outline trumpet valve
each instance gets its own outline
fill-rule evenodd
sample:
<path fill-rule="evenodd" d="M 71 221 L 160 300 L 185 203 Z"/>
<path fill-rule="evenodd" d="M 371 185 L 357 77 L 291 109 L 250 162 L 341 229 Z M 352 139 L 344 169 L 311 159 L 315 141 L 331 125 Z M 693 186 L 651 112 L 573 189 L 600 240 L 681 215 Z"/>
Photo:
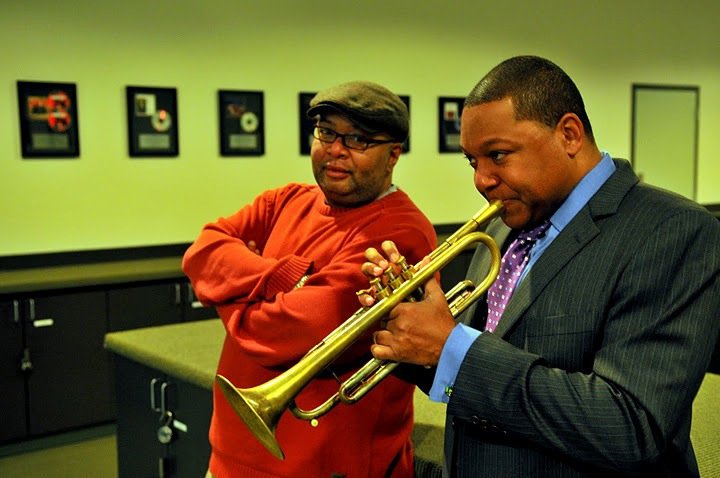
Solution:
<path fill-rule="evenodd" d="M 375 290 L 374 296 L 377 301 L 381 300 L 391 295 L 392 289 L 383 285 L 381 278 L 375 278 L 370 280 L 371 288 Z"/>
<path fill-rule="evenodd" d="M 404 281 L 404 277 L 396 275 L 391 265 L 384 272 L 384 274 L 387 279 L 387 284 L 390 289 L 393 290 L 397 289 Z"/>
<path fill-rule="evenodd" d="M 402 277 L 406 280 L 410 280 L 414 276 L 416 272 L 415 266 L 409 265 L 407 263 L 404 256 L 398 261 L 398 265 L 402 268 L 400 273 Z"/>

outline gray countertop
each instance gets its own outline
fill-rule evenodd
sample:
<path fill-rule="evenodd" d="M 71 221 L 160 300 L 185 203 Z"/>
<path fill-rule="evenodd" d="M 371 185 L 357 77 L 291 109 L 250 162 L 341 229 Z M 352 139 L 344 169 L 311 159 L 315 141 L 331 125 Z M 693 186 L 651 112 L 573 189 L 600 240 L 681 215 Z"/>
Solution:
<path fill-rule="evenodd" d="M 212 319 L 109 333 L 105 337 L 105 347 L 114 353 L 208 390 L 212 389 L 217 364 L 225 334 L 222 322 L 218 319 Z M 416 455 L 430 461 L 440 462 L 442 458 L 445 405 L 432 402 L 417 388 L 414 399 L 415 409 L 415 428 L 413 435 Z"/>
<path fill-rule="evenodd" d="M 162 258 L 142 259 L 47 267 L 39 267 L 15 270 L 0 270 L 0 294 L 35 292 L 37 291 L 112 284 L 129 282 L 179 278 L 184 278 L 181 268 L 181 257 L 163 257 Z"/>
<path fill-rule="evenodd" d="M 211 319 L 108 333 L 105 337 L 105 347 L 115 353 L 205 389 L 211 391 L 225 333 L 223 325 L 219 319 Z"/>

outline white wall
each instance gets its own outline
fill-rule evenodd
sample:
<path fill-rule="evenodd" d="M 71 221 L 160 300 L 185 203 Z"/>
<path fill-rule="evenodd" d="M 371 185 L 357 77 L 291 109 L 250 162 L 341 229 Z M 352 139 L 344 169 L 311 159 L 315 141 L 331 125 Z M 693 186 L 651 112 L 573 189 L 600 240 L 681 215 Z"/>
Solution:
<path fill-rule="evenodd" d="M 512 54 L 535 54 L 548 57 L 565 68 L 583 92 L 599 145 L 616 156 L 629 157 L 631 83 L 699 85 L 701 94 L 698 199 L 700 203 L 720 202 L 720 134 L 720 42 L 716 33 L 720 2 L 531 0 L 419 2 L 407 0 L 322 2 L 315 0 L 124 1 L 111 3 L 88 0 L 69 2 L 3 0 L 0 18 L 0 157 L 0 255 L 187 242 L 194 239 L 203 223 L 233 212 L 262 190 L 292 181 L 313 181 L 308 158 L 298 153 L 297 92 L 318 90 L 351 79 L 370 79 L 411 97 L 411 152 L 402 158 L 394 177 L 435 223 L 463 222 L 483 204 L 473 187 L 470 170 L 461 155 L 437 153 L 436 110 L 437 96 L 464 96 L 488 69 Z M 16 80 L 75 82 L 78 88 L 81 158 L 73 160 L 33 160 L 21 159 L 16 89 Z M 170 86 L 178 89 L 180 156 L 174 159 L 130 159 L 127 150 L 124 86 Z M 222 158 L 218 152 L 216 100 L 217 89 L 244 89 L 265 91 L 266 155 L 259 158 Z"/>

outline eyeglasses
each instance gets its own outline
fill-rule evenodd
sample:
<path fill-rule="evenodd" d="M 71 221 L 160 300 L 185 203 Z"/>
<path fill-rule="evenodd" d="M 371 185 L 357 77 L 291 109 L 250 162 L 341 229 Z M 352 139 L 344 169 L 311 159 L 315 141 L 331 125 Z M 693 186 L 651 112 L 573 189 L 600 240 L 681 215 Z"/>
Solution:
<path fill-rule="evenodd" d="M 354 134 L 341 134 L 329 128 L 316 126 L 313 131 L 313 136 L 317 139 L 324 143 L 333 143 L 337 138 L 341 139 L 342 143 L 346 148 L 360 151 L 364 151 L 370 147 L 375 145 L 393 143 L 397 141 L 393 140 L 385 140 L 375 139 L 360 135 Z"/>

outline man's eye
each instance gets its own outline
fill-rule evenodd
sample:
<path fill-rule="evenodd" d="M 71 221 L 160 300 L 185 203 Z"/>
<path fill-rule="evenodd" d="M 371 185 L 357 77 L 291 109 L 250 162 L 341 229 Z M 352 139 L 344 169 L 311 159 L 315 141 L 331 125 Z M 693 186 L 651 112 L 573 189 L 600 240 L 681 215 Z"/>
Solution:
<path fill-rule="evenodd" d="M 321 127 L 317 127 L 317 130 L 320 134 L 325 135 L 329 135 L 334 133 L 334 131 L 328 128 Z"/>
<path fill-rule="evenodd" d="M 500 151 L 493 151 L 488 155 L 491 159 L 493 162 L 497 163 L 502 162 L 502 160 L 506 157 L 507 153 L 508 152 Z"/>
<path fill-rule="evenodd" d="M 477 165 L 477 160 L 474 158 L 469 156 L 469 155 L 466 154 L 464 155 L 468 162 L 470 167 L 474 169 L 476 169 Z"/>
<path fill-rule="evenodd" d="M 360 148 L 364 148 L 368 143 L 372 141 L 366 137 L 359 135 L 345 135 L 345 144 L 353 147 Z"/>
<path fill-rule="evenodd" d="M 369 139 L 363 136 L 359 135 L 347 135 L 346 138 L 350 141 L 357 143 L 364 143 L 370 141 Z"/>

